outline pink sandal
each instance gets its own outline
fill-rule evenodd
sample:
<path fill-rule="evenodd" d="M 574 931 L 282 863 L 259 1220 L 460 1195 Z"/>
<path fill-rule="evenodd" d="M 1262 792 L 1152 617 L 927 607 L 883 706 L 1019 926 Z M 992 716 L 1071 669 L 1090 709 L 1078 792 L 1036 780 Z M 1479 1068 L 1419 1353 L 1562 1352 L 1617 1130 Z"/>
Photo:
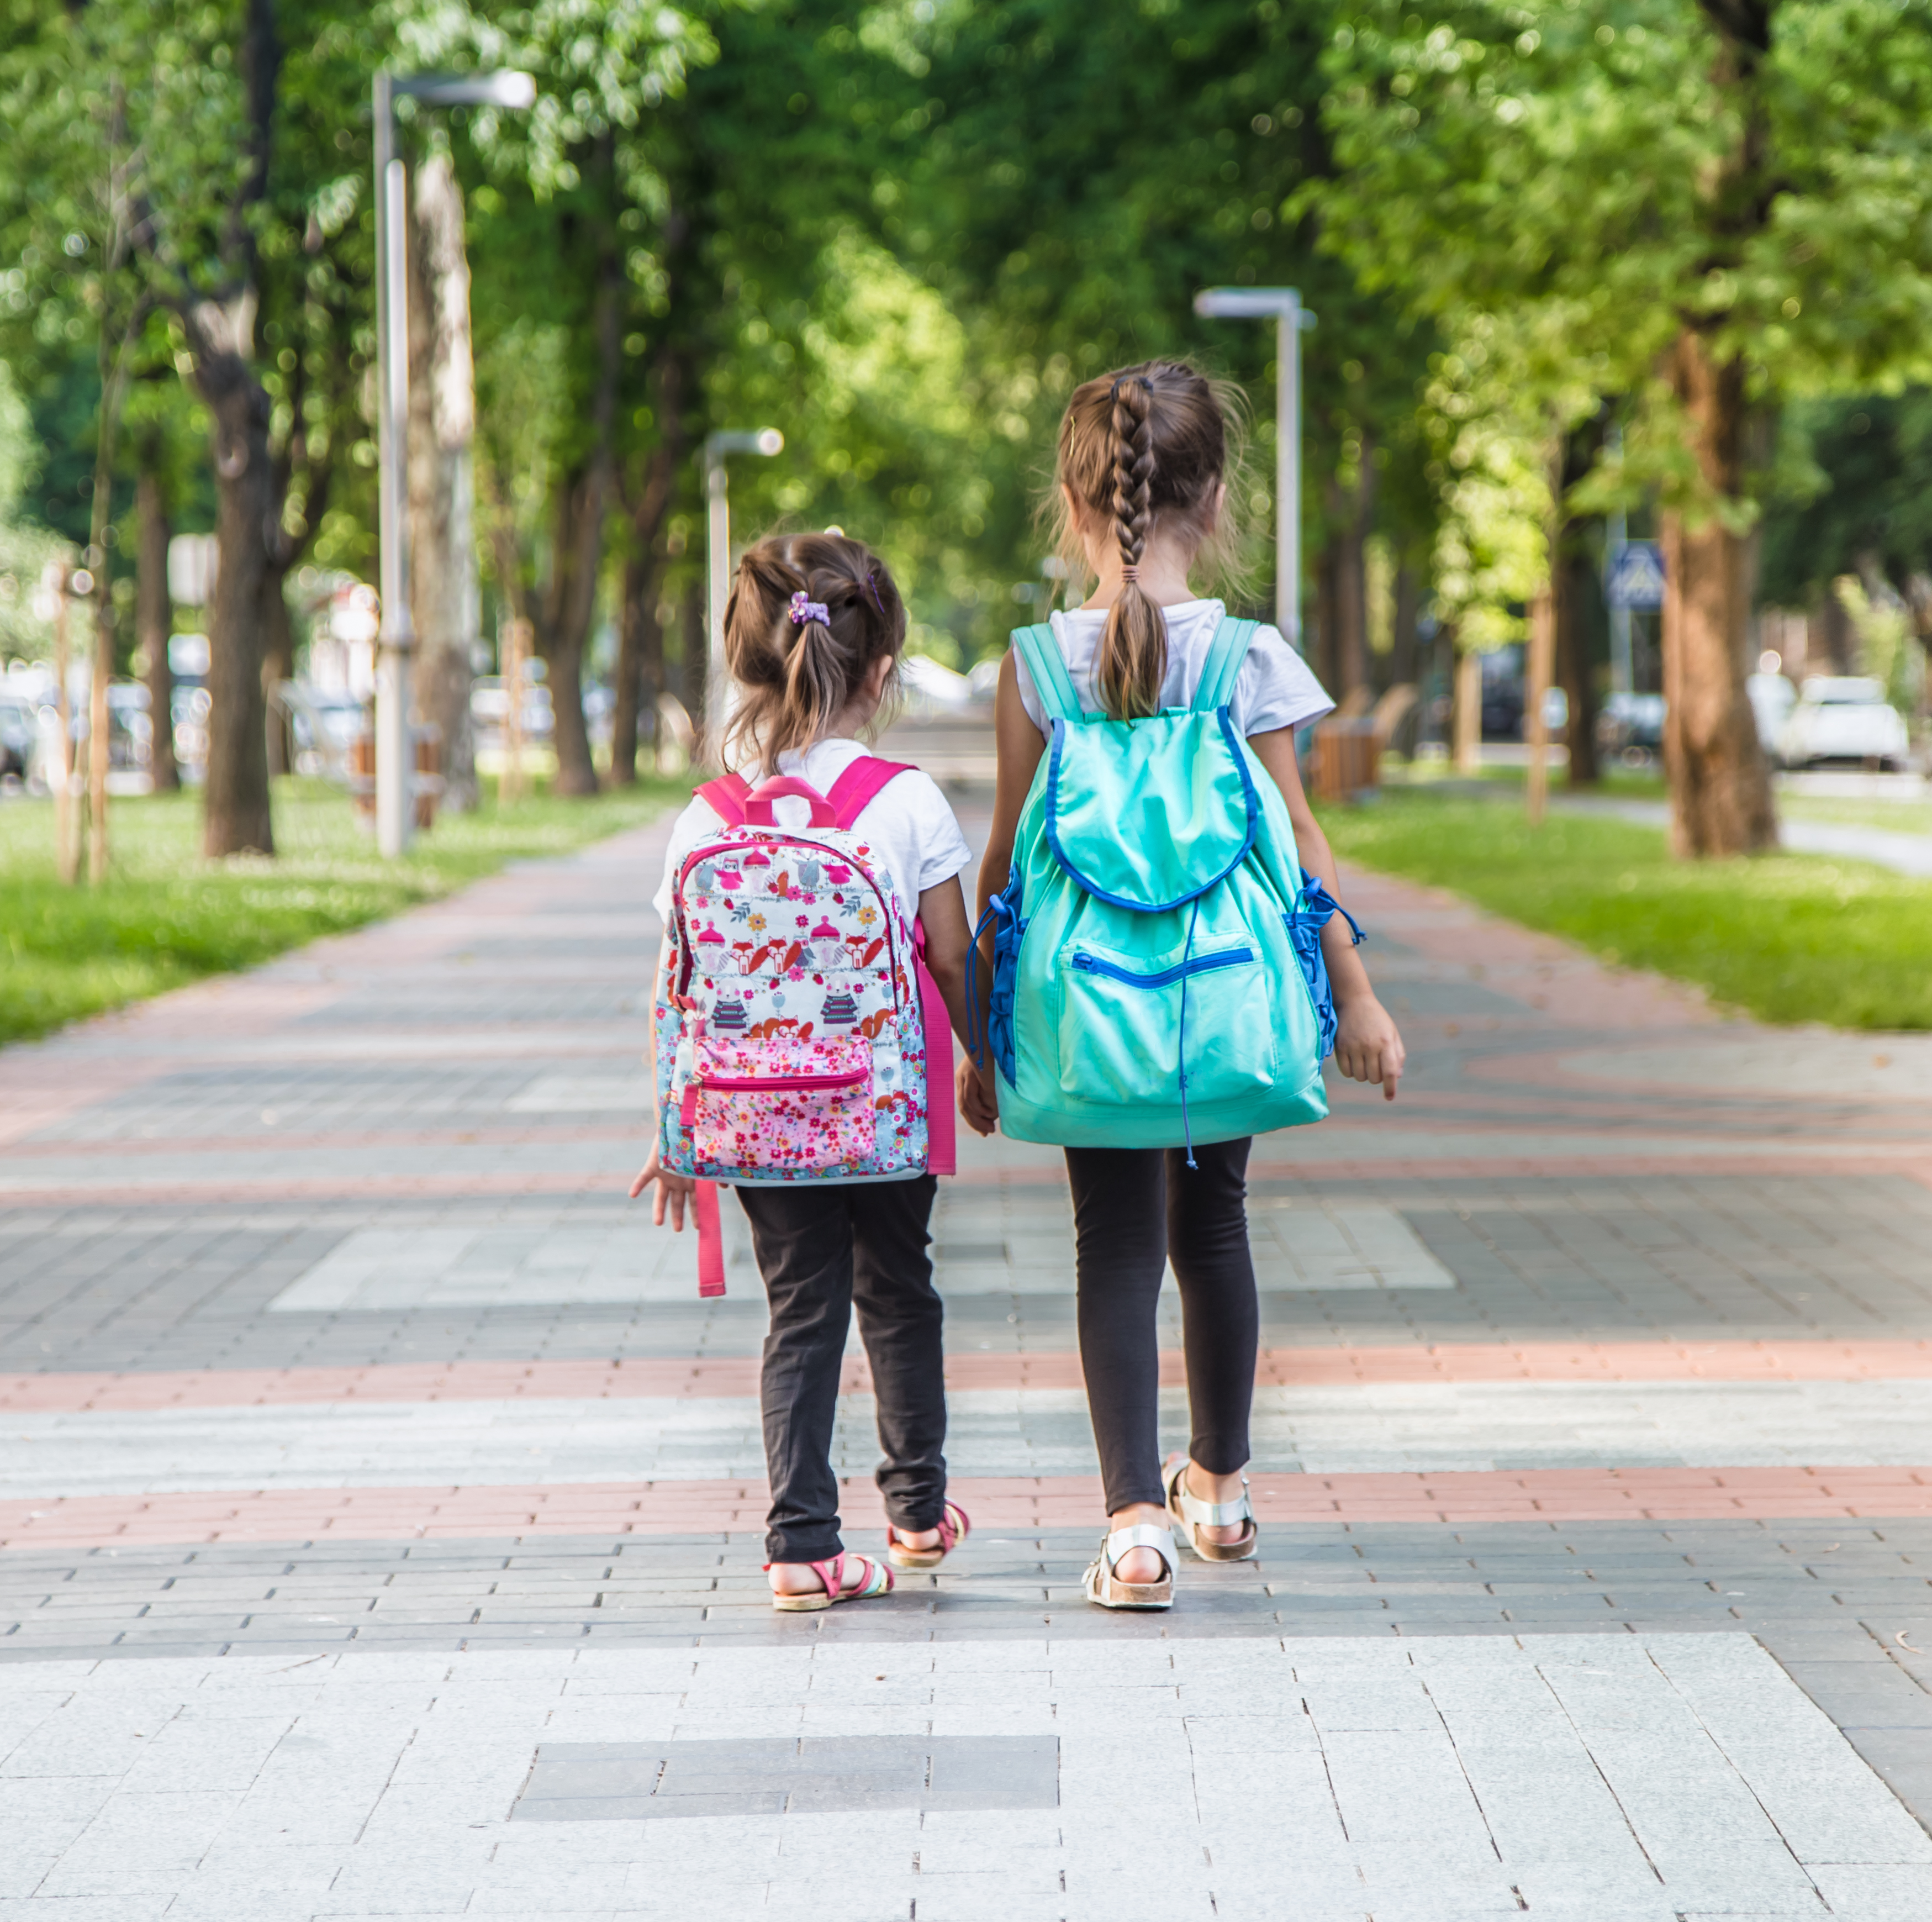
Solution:
<path fill-rule="evenodd" d="M 771 1604 L 776 1610 L 788 1612 L 819 1611 L 839 1603 L 871 1598 L 892 1591 L 895 1582 L 891 1570 L 868 1557 L 842 1551 L 830 1559 L 808 1563 L 824 1584 L 823 1591 L 790 1594 L 773 1593 Z M 844 1581 L 845 1568 L 848 1561 L 862 1565 L 865 1575 L 857 1584 L 848 1589 Z"/>
<path fill-rule="evenodd" d="M 916 1550 L 900 1542 L 897 1529 L 888 1524 L 886 1556 L 895 1567 L 906 1570 L 922 1570 L 936 1567 L 970 1533 L 970 1521 L 964 1509 L 948 1500 L 936 1527 L 940 1539 L 937 1547 Z"/>

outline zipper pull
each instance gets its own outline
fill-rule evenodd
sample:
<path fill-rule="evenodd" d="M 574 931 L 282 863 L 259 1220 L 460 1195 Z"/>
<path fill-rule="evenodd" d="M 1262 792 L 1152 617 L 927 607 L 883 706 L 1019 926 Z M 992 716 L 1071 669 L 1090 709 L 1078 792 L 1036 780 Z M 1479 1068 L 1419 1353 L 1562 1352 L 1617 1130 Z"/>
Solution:
<path fill-rule="evenodd" d="M 680 1126 L 688 1133 L 694 1129 L 697 1116 L 697 1099 L 702 1082 L 694 1074 L 684 1083 L 680 1105 Z"/>

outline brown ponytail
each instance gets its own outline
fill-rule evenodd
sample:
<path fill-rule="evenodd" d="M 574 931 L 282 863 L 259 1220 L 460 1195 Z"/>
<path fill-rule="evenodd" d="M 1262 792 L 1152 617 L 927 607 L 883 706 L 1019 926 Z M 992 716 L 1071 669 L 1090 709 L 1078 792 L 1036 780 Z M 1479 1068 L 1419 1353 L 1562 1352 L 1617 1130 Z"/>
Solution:
<path fill-rule="evenodd" d="M 1151 483 L 1156 466 L 1151 422 L 1152 388 L 1146 377 L 1129 373 L 1114 381 L 1112 392 L 1113 530 L 1123 560 L 1124 584 L 1106 619 L 1097 657 L 1095 685 L 1106 712 L 1127 719 L 1158 713 L 1167 666 L 1167 634 L 1163 613 L 1138 584 L 1137 572 L 1152 523 Z"/>
<path fill-rule="evenodd" d="M 1063 420 L 1059 436 L 1058 476 L 1096 524 L 1110 524 L 1123 561 L 1124 579 L 1103 629 L 1095 672 L 1096 692 L 1106 713 L 1130 719 L 1159 712 L 1168 663 L 1166 623 L 1162 611 L 1139 585 L 1136 572 L 1156 527 L 1178 536 L 1193 551 L 1211 543 L 1222 566 L 1233 546 L 1228 516 L 1216 510 L 1222 485 L 1233 463 L 1229 443 L 1240 419 L 1240 397 L 1181 363 L 1155 360 L 1089 381 L 1075 391 Z M 1087 556 L 1055 495 L 1062 518 L 1060 545 L 1072 579 L 1084 575 Z"/>
<path fill-rule="evenodd" d="M 742 751 L 764 770 L 771 771 L 782 754 L 802 750 L 826 734 L 881 655 L 896 658 L 904 646 L 908 620 L 890 570 L 863 544 L 838 533 L 767 537 L 745 551 L 725 610 L 724 644 L 726 664 L 738 688 L 738 700 L 725 736 L 728 759 Z"/>

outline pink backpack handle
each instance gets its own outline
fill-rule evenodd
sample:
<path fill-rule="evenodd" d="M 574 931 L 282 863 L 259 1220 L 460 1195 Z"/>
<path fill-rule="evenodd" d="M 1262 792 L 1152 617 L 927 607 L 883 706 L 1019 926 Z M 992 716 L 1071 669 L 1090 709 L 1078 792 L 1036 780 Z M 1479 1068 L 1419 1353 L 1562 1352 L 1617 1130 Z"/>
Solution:
<path fill-rule="evenodd" d="M 810 807 L 810 824 L 816 827 L 838 825 L 833 804 L 807 782 L 792 776 L 777 776 L 766 780 L 751 791 L 743 806 L 743 818 L 748 825 L 776 826 L 772 803 L 780 798 L 794 797 L 807 801 Z"/>
<path fill-rule="evenodd" d="M 854 827 L 860 813 L 893 779 L 901 773 L 914 771 L 909 764 L 896 764 L 868 755 L 854 760 L 832 783 L 827 797 L 836 815 L 835 825 L 843 830 Z"/>
<path fill-rule="evenodd" d="M 706 802 L 727 827 L 744 824 L 746 806 L 751 790 L 742 776 L 731 772 L 700 785 L 695 790 L 696 796 Z"/>

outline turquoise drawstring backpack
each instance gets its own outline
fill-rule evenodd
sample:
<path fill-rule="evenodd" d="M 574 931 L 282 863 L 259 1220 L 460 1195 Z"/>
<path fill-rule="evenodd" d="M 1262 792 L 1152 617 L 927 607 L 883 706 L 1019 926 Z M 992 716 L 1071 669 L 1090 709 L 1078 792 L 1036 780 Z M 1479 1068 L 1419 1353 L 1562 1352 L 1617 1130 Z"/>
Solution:
<path fill-rule="evenodd" d="M 1334 913 L 1344 911 L 1299 862 L 1285 801 L 1234 726 L 1227 707 L 1256 623 L 1225 619 L 1216 633 L 1192 706 L 1127 722 L 1083 710 L 1050 627 L 1030 626 L 1012 635 L 1051 723 L 1051 737 L 1022 812 L 1009 881 L 980 925 L 994 928 L 993 982 L 984 1035 L 974 1036 L 976 1059 L 997 1066 L 1000 1125 L 1015 1139 L 1067 1146 L 1188 1148 L 1319 1120 L 1328 1112 L 1320 1065 L 1333 1046 L 1336 1023 L 1319 934 Z"/>

